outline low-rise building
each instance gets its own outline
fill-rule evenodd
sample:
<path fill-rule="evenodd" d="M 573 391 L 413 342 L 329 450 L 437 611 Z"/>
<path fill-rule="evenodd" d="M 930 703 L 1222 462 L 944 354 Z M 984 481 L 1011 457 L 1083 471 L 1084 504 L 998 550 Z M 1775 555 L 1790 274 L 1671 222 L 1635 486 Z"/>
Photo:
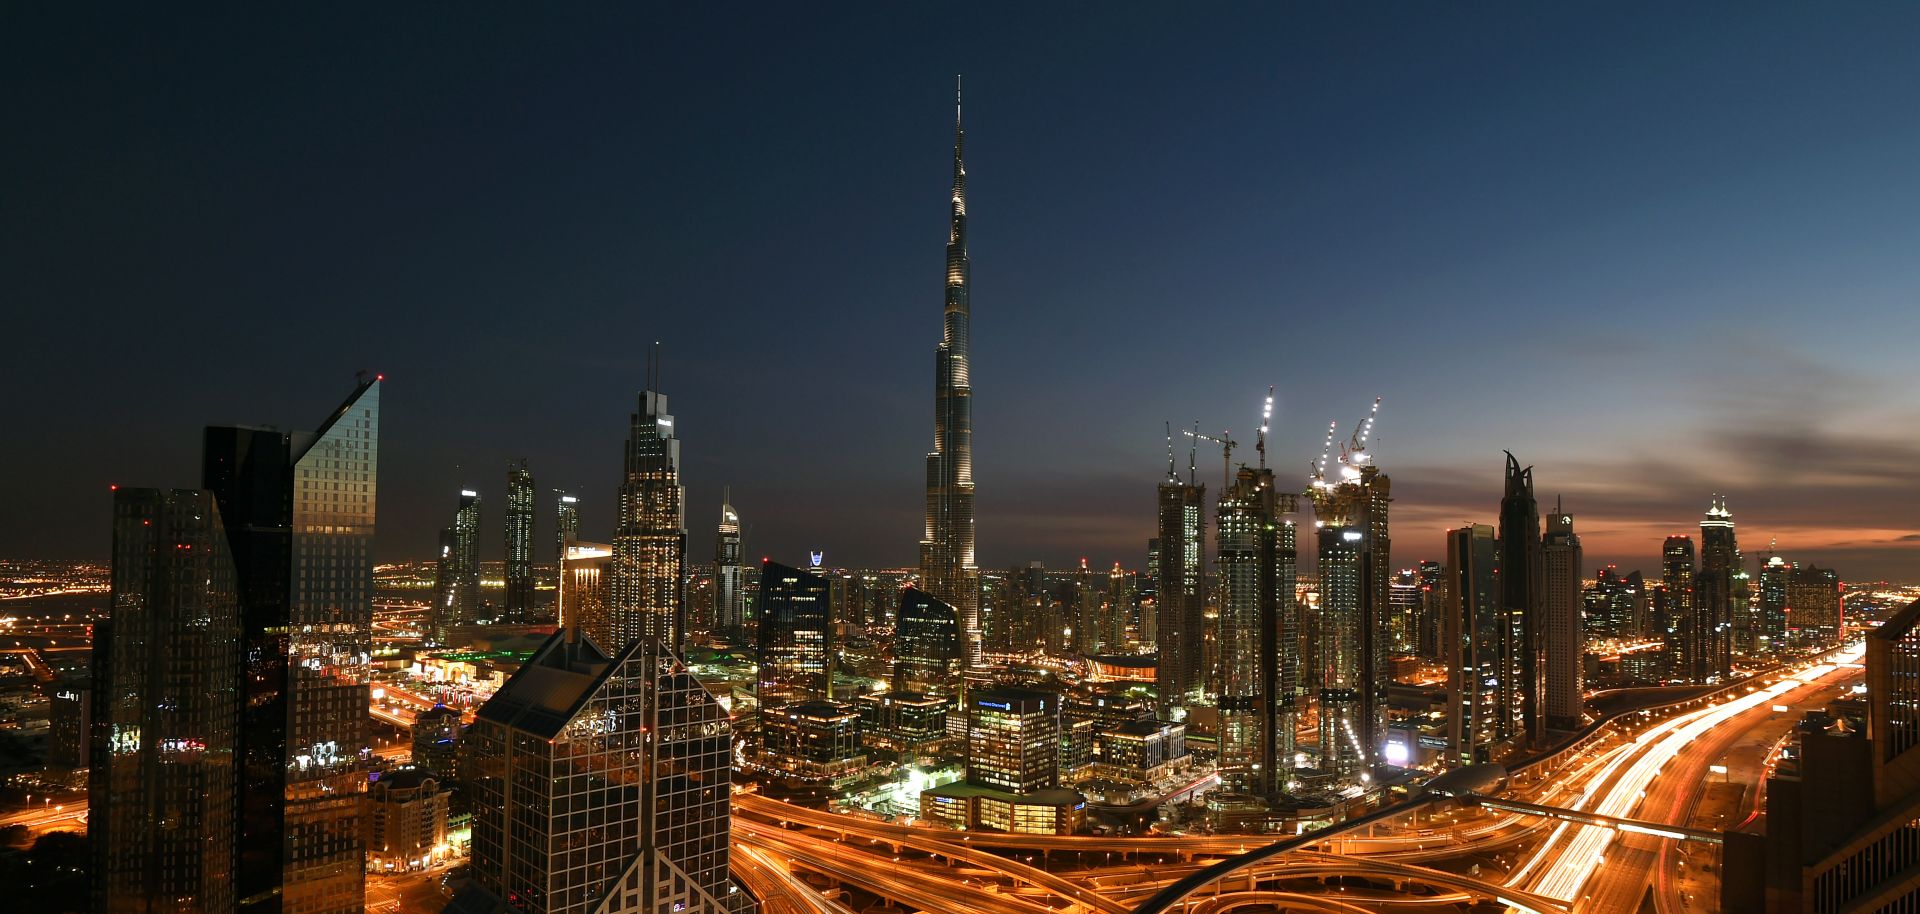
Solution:
<path fill-rule="evenodd" d="M 827 701 L 803 701 L 761 709 L 760 730 L 765 763 L 770 767 L 811 779 L 831 779 L 857 772 L 865 767 L 867 758 L 860 748 L 860 715 L 848 705 Z"/>
<path fill-rule="evenodd" d="M 405 768 L 380 775 L 369 787 L 366 844 L 368 867 L 372 871 L 387 872 L 422 868 L 445 859 L 452 849 L 447 844 L 449 792 L 429 771 L 418 768 Z"/>

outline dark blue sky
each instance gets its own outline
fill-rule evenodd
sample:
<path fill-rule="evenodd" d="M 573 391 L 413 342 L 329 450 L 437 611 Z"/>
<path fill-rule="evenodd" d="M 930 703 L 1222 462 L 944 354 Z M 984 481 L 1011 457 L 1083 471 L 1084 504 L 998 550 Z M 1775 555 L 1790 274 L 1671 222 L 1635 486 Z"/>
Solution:
<path fill-rule="evenodd" d="M 708 556 L 721 485 L 731 484 L 754 551 L 791 559 L 816 546 L 838 564 L 913 562 L 939 319 L 953 73 L 967 74 L 981 563 L 1142 560 L 1167 419 L 1250 432 L 1267 384 L 1280 387 L 1272 457 L 1289 475 L 1315 455 L 1327 420 L 1351 423 L 1384 395 L 1376 455 L 1396 482 L 1396 560 L 1435 557 L 1444 527 L 1495 518 L 1503 447 L 1536 464 L 1543 500 L 1564 492 L 1593 559 L 1652 569 L 1662 535 L 1695 525 L 1711 491 L 1728 493 L 1747 550 L 1838 562 L 1845 577 L 1911 576 L 1920 523 L 1920 399 L 1912 357 L 1920 282 L 1920 7 L 1904 4 L 1597 5 L 1375 3 L 1211 9 L 917 5 L 381 11 L 186 13 L 168 6 L 106 11 L 16 4 L 0 15 L 6 141 L 0 155 L 0 286 L 12 402 L 0 500 L 0 556 L 105 557 L 108 484 L 193 485 L 200 425 L 235 421 L 312 426 L 366 368 L 384 372 L 380 555 L 426 555 L 462 484 L 481 488 L 497 529 L 506 458 L 528 456 L 540 485 L 580 491 L 591 537 L 609 534 L 625 424 L 655 339 L 683 439 L 694 556 Z M 1217 487 L 1219 458 L 1201 453 L 1202 476 Z"/>

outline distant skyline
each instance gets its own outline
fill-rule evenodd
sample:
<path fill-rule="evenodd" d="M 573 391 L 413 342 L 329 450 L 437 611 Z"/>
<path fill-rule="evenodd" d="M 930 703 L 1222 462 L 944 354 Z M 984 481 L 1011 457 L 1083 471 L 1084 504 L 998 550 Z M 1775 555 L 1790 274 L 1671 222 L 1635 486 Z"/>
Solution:
<path fill-rule="evenodd" d="M 111 537 L 109 485 L 195 487 L 202 425 L 240 423 L 311 429 L 351 390 L 356 369 L 383 372 L 378 559 L 429 558 L 464 486 L 484 496 L 483 558 L 501 557 L 507 461 L 525 457 L 539 485 L 536 556 L 550 560 L 553 487 L 582 498 L 582 538 L 611 542 L 624 435 L 656 339 L 682 445 L 690 557 L 711 556 L 724 485 L 742 517 L 746 555 L 795 562 L 822 548 L 830 565 L 915 566 L 942 298 L 954 73 L 966 74 L 979 566 L 1143 563 L 1165 461 L 1164 424 L 1233 430 L 1247 460 L 1267 385 L 1279 387 L 1268 463 L 1301 487 L 1330 418 L 1345 432 L 1384 396 L 1371 450 L 1393 482 L 1394 563 L 1443 558 L 1447 527 L 1497 522 L 1504 449 L 1533 467 L 1542 511 L 1564 496 L 1587 561 L 1655 573 L 1664 536 L 1693 534 L 1712 494 L 1725 495 L 1750 563 L 1775 539 L 1787 558 L 1836 566 L 1845 580 L 1920 579 L 1920 392 L 1912 366 L 1920 316 L 1920 119 L 1915 119 L 1920 6 L 1759 3 L 1726 12 L 1649 4 L 1253 7 L 1246 10 L 952 8 L 626 9 L 315 14 L 16 6 L 0 14 L 0 61 L 15 142 L 0 146 L 0 300 L 8 303 L 4 378 L 16 396 L 0 461 L 0 556 L 103 560 Z M 1196 459 L 1212 515 L 1222 462 L 1204 446 Z"/>

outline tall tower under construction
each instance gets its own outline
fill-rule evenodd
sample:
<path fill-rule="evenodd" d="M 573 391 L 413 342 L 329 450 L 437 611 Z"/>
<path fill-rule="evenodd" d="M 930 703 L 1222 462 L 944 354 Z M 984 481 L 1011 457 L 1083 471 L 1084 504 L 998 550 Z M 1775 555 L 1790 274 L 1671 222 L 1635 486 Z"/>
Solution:
<path fill-rule="evenodd" d="M 1170 435 L 1167 477 L 1158 485 L 1158 552 L 1156 589 L 1158 605 L 1157 644 L 1158 648 L 1157 679 L 1161 716 L 1174 720 L 1176 709 L 1185 709 L 1190 691 L 1204 684 L 1202 657 L 1204 636 L 1204 509 L 1205 487 L 1195 481 L 1191 458 L 1187 480 L 1183 482 L 1177 474 Z"/>
<path fill-rule="evenodd" d="M 964 134 L 960 118 L 959 91 L 956 83 L 956 116 L 949 240 L 947 246 L 943 338 L 936 351 L 934 449 L 926 456 L 926 495 L 924 536 L 920 544 L 920 588 L 959 610 L 964 668 L 973 669 L 980 664 L 983 652 L 975 549 L 974 488 L 972 469 L 970 358 L 970 269 L 966 244 L 966 173 L 963 160 Z"/>
<path fill-rule="evenodd" d="M 1328 479 L 1325 452 L 1314 470 L 1309 491 L 1314 504 L 1320 585 L 1317 691 L 1320 769 L 1343 780 L 1356 780 L 1376 765 L 1385 737 L 1386 690 L 1390 679 L 1387 666 L 1390 548 L 1388 529 L 1389 477 L 1379 471 L 1366 447 L 1375 414 L 1368 415 L 1342 450 L 1336 478 Z"/>

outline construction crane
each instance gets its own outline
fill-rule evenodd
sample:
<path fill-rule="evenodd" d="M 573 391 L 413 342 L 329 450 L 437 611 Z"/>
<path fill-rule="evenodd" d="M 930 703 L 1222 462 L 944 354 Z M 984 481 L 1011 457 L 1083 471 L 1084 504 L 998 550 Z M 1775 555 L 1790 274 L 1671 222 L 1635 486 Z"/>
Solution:
<path fill-rule="evenodd" d="M 1231 484 L 1231 452 L 1239 444 L 1230 438 L 1230 430 L 1223 430 L 1218 437 L 1198 433 L 1196 421 L 1196 430 L 1192 431 L 1182 430 L 1185 435 L 1198 441 L 1206 441 L 1221 446 L 1223 451 L 1223 494 Z"/>
<path fill-rule="evenodd" d="M 1376 397 L 1368 414 L 1356 427 L 1343 458 L 1364 459 L 1364 455 L 1371 428 L 1377 416 L 1382 398 Z"/>

